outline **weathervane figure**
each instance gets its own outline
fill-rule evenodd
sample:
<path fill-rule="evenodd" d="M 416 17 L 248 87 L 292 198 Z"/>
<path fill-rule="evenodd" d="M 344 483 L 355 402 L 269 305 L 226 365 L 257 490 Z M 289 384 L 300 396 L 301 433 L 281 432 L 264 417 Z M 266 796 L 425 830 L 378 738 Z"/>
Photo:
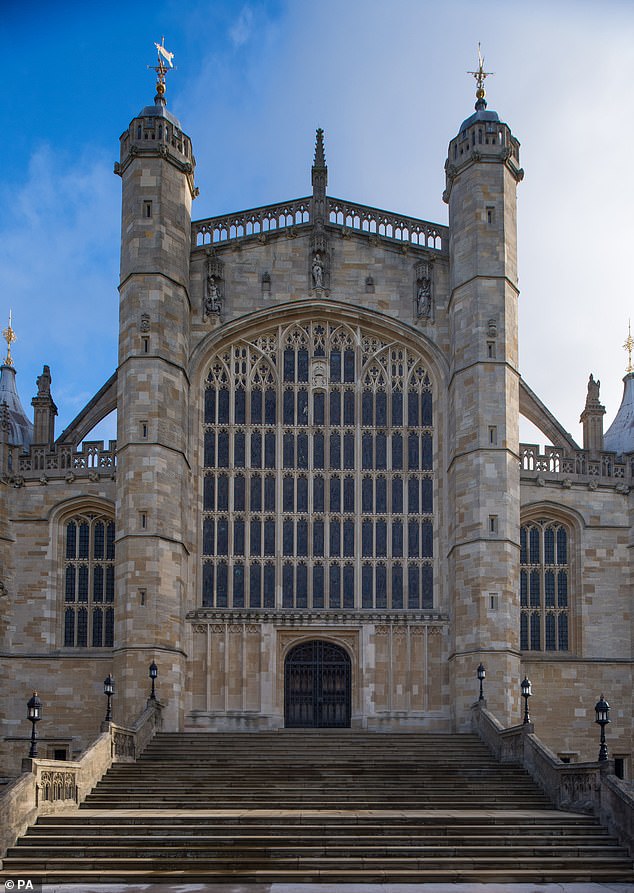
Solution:
<path fill-rule="evenodd" d="M 478 103 L 484 103 L 484 107 L 486 106 L 484 82 L 487 76 L 494 75 L 494 72 L 488 72 L 484 70 L 484 58 L 481 53 L 481 49 L 480 42 L 478 42 L 478 70 L 466 72 L 475 77 L 477 85 L 476 96 Z M 478 104 L 476 102 L 476 109 L 478 108 Z"/>
<path fill-rule="evenodd" d="M 157 49 L 158 61 L 156 66 L 148 66 L 148 68 L 154 70 L 157 74 L 157 99 L 161 100 L 165 103 L 164 97 L 165 91 L 165 75 L 169 70 L 174 68 L 173 61 L 174 53 L 167 50 L 164 45 L 164 35 L 160 44 L 155 41 L 154 45 Z"/>

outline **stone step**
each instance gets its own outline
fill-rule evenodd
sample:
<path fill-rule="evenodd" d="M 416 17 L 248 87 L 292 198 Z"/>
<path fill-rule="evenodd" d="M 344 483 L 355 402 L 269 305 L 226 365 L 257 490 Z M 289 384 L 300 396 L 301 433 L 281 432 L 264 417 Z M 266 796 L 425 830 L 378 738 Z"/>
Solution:
<path fill-rule="evenodd" d="M 340 887 L 348 883 L 562 883 L 631 881 L 632 860 L 593 818 L 554 810 L 523 769 L 498 765 L 475 736 L 464 736 L 352 732 L 324 732 L 159 734 L 136 764 L 115 764 L 77 812 L 43 818 L 8 852 L 0 878 L 22 874 L 51 883 L 187 882 L 198 883 L 329 883 Z"/>

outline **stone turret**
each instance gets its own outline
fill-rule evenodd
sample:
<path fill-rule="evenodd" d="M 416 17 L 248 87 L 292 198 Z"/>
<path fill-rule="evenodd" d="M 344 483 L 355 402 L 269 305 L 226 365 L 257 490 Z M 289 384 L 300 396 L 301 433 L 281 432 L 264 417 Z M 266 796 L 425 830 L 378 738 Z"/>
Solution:
<path fill-rule="evenodd" d="M 191 204 L 196 192 L 193 181 L 194 161 L 191 143 L 176 117 L 167 110 L 165 96 L 165 66 L 159 54 L 157 92 L 154 105 L 144 107 L 121 136 L 121 155 L 114 171 L 122 177 L 122 218 L 118 392 L 117 600 L 121 607 L 116 624 L 114 676 L 119 679 L 120 721 L 138 715 L 147 694 L 147 667 L 153 659 L 159 668 L 163 693 L 174 692 L 167 705 L 167 728 L 178 728 L 179 693 L 184 685 L 183 605 L 186 593 L 189 519 L 185 516 L 190 484 L 187 435 L 189 411 L 189 388 L 187 372 L 190 315 L 189 270 L 191 239 Z"/>
<path fill-rule="evenodd" d="M 519 647 L 519 496 L 518 422 L 519 412 L 516 186 L 524 175 L 519 166 L 519 143 L 495 112 L 487 110 L 483 86 L 485 75 L 481 59 L 475 112 L 461 124 L 458 134 L 449 144 L 444 199 L 449 204 L 450 252 L 449 326 L 452 347 L 449 395 L 449 477 L 450 503 L 456 507 L 449 528 L 449 574 L 454 628 L 451 658 L 456 727 L 467 727 L 476 669 L 480 662 L 486 665 L 487 677 L 498 681 L 487 689 L 490 706 L 504 724 L 515 720 L 518 711 Z"/>

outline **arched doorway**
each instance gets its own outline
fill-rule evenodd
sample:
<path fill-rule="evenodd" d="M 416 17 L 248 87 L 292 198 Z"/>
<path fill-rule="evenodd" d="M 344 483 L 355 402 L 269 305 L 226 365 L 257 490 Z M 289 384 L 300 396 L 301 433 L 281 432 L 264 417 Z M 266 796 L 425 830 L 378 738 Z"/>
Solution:
<path fill-rule="evenodd" d="M 350 728 L 351 706 L 351 663 L 349 655 L 342 647 L 323 640 L 312 640 L 298 645 L 291 649 L 285 660 L 285 727 L 290 728 Z"/>

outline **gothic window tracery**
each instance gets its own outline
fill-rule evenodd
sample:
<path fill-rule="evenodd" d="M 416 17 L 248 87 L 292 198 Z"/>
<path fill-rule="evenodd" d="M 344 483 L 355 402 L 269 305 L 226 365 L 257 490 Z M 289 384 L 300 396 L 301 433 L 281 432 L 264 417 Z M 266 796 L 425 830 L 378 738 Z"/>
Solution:
<path fill-rule="evenodd" d="M 522 650 L 543 651 L 569 651 L 570 623 L 570 532 L 566 524 L 551 520 L 537 520 L 522 524 L 520 531 L 520 603 L 521 609 L 520 646 Z"/>
<path fill-rule="evenodd" d="M 205 386 L 202 604 L 211 607 L 370 609 L 432 609 L 434 604 L 433 429 L 432 383 L 423 359 L 409 348 L 384 341 L 361 330 L 324 321 L 295 323 L 225 347 L 211 361 Z"/>
<path fill-rule="evenodd" d="M 115 525 L 112 519 L 100 514 L 87 512 L 77 514 L 64 522 L 64 578 L 63 589 L 64 611 L 63 642 L 65 647 L 112 647 L 114 638 L 114 587 Z"/>

